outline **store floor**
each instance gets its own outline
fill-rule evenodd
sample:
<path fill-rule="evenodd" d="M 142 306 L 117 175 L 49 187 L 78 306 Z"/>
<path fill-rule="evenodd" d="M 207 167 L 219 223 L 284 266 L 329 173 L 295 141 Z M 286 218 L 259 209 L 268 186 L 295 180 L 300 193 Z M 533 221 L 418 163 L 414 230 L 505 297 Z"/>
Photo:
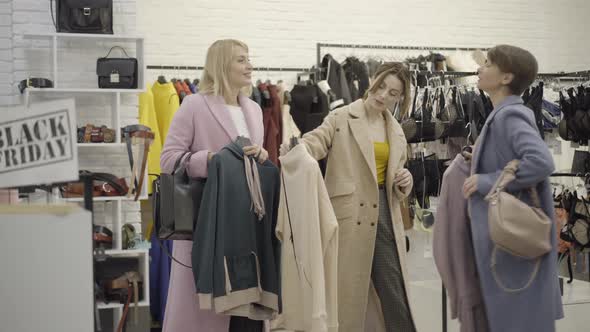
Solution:
<path fill-rule="evenodd" d="M 408 255 L 408 264 L 410 279 L 410 297 L 415 311 L 417 330 L 421 332 L 442 332 L 442 285 L 432 258 L 431 234 L 421 230 L 412 230 L 407 233 L 410 239 L 411 249 Z M 586 281 L 575 280 L 572 285 L 565 284 L 563 297 L 565 318 L 557 322 L 557 332 L 586 331 L 590 325 L 590 283 Z M 458 321 L 450 319 L 450 308 L 448 314 L 448 332 L 460 332 Z"/>

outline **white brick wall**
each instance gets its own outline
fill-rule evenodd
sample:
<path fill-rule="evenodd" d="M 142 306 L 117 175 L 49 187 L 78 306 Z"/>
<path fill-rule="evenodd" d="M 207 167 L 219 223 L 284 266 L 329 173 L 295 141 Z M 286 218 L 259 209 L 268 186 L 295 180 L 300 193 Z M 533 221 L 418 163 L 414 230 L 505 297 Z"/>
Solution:
<path fill-rule="evenodd" d="M 13 99 L 11 86 L 13 79 L 12 30 L 12 0 L 0 0 L 0 105 L 8 105 L 14 103 Z"/>
<path fill-rule="evenodd" d="M 542 71 L 570 71 L 590 68 L 589 51 L 586 34 L 590 27 L 587 15 L 590 10 L 590 2 L 580 0 L 540 1 L 509 0 L 481 1 L 458 0 L 451 2 L 419 0 L 409 1 L 376 0 L 371 2 L 332 0 L 321 1 L 303 0 L 293 1 L 259 0 L 246 2 L 234 0 L 219 1 L 205 0 L 197 2 L 190 0 L 165 1 L 157 0 L 115 0 L 114 29 L 116 33 L 139 33 L 146 37 L 146 64 L 203 65 L 207 47 L 218 38 L 239 38 L 249 44 L 254 65 L 266 67 L 310 67 L 316 63 L 316 42 L 404 45 L 483 47 L 501 43 L 509 43 L 527 48 L 537 56 Z M 15 83 L 28 76 L 50 77 L 51 60 L 48 42 L 43 40 L 23 40 L 23 32 L 54 31 L 49 10 L 49 0 L 0 0 L 0 105 L 21 101 Z M 60 79 L 64 86 L 92 87 L 96 85 L 95 59 L 107 53 L 112 44 L 85 42 L 63 42 L 60 46 Z M 110 102 L 109 98 L 86 97 L 78 99 L 79 122 L 110 123 Z M 410 53 L 372 50 L 326 49 L 340 59 L 348 55 L 374 55 L 387 59 L 402 59 Z M 124 97 L 123 124 L 136 122 L 136 97 Z M 296 81 L 295 73 L 278 73 L 262 72 L 255 74 L 255 79 L 282 79 L 290 83 Z M 115 155 L 85 156 L 80 165 L 107 165 L 106 160 L 112 160 Z M 167 71 L 167 76 L 198 77 L 200 73 Z M 161 71 L 148 71 L 147 80 L 152 82 Z M 566 165 L 572 160 L 567 153 L 560 164 Z M 115 156 L 126 161 L 125 153 Z"/>
<path fill-rule="evenodd" d="M 138 5 L 138 27 L 147 37 L 147 64 L 203 65 L 206 49 L 214 40 L 222 38 L 236 38 L 248 43 L 255 66 L 309 67 L 315 63 L 315 42 L 406 45 L 462 46 L 467 47 L 488 46 L 503 43 L 514 44 L 531 50 L 538 58 L 542 71 L 573 70 L 590 68 L 587 58 L 589 47 L 584 36 L 590 27 L 587 15 L 590 10 L 590 3 L 586 1 L 539 1 L 509 0 L 481 1 L 459 0 L 450 2 L 426 0 L 408 1 L 377 0 L 368 2 L 335 0 L 317 1 L 310 0 L 284 1 L 261 0 L 244 2 L 238 1 L 203 1 L 179 0 L 172 3 L 156 0 L 142 0 Z M 360 53 L 354 50 L 339 52 L 342 56 Z M 294 74 L 282 74 L 289 81 Z M 373 52 L 386 57 L 392 53 Z M 256 76 L 264 78 L 270 74 L 262 73 Z M 152 78 L 158 74 L 150 72 Z"/>

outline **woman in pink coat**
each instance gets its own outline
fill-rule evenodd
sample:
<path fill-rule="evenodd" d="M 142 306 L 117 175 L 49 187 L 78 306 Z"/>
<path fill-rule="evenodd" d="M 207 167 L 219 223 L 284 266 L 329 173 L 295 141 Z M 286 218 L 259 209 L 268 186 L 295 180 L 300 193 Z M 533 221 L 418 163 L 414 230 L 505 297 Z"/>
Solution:
<path fill-rule="evenodd" d="M 205 66 L 199 88 L 200 93 L 186 97 L 173 119 L 161 155 L 162 172 L 171 172 L 177 159 L 187 152 L 192 152 L 187 168 L 189 176 L 199 178 L 207 178 L 207 163 L 212 155 L 240 136 L 249 137 L 253 145 L 244 148 L 245 155 L 254 155 L 262 164 L 268 157 L 268 152 L 262 148 L 264 133 L 261 108 L 256 103 L 248 98 L 250 94 L 252 68 L 248 54 L 248 47 L 240 41 L 228 39 L 215 41 L 208 50 Z M 192 270 L 173 261 L 171 271 L 169 291 L 163 326 L 163 332 L 204 332 L 229 331 L 229 317 L 215 314 L 212 310 L 200 310 Z M 192 241 L 174 241 L 173 256 L 179 261 L 190 266 L 191 260 Z"/>

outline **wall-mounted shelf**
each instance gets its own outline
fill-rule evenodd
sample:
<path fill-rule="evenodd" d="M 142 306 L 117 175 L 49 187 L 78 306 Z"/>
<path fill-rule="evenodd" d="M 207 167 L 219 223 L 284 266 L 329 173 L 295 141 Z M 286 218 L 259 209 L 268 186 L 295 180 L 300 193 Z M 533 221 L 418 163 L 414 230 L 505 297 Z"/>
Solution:
<path fill-rule="evenodd" d="M 62 33 L 50 32 L 48 33 L 25 33 L 23 37 L 26 39 L 53 38 L 62 39 L 76 39 L 85 40 L 90 39 L 110 41 L 143 41 L 144 38 L 142 36 L 134 35 L 126 35 L 104 34 L 92 34 L 70 33 Z"/>
<path fill-rule="evenodd" d="M 122 201 L 134 201 L 134 197 L 122 196 L 99 196 L 93 198 L 93 201 L 97 202 Z M 78 198 L 78 197 L 74 198 L 64 198 L 65 201 L 72 202 L 83 202 L 83 197 Z M 139 197 L 139 200 L 147 200 L 148 198 L 149 197 L 143 195 Z M 145 188 L 144 186 L 142 189 Z"/>
<path fill-rule="evenodd" d="M 114 148 L 121 149 L 127 146 L 126 145 L 125 143 L 77 143 L 78 148 Z"/>
<path fill-rule="evenodd" d="M 144 38 L 136 35 L 79 34 L 70 33 L 40 32 L 24 34 L 24 39 L 50 39 L 50 47 L 48 56 L 52 57 L 50 78 L 53 82 L 53 88 L 26 88 L 24 96 L 26 106 L 32 99 L 43 98 L 61 98 L 62 94 L 72 96 L 104 96 L 110 98 L 111 118 L 111 123 L 106 125 L 110 128 L 116 128 L 116 137 L 114 143 L 77 143 L 78 148 L 90 155 L 112 152 L 110 151 L 101 151 L 97 153 L 95 149 L 111 149 L 116 148 L 125 151 L 126 146 L 122 139 L 119 128 L 122 128 L 121 113 L 122 107 L 121 103 L 122 95 L 137 94 L 145 92 Z M 67 44 L 67 49 L 84 49 L 90 47 L 88 42 L 92 43 L 97 48 L 103 48 L 105 44 L 111 47 L 121 43 L 125 43 L 125 48 L 131 55 L 133 47 L 126 44 L 135 44 L 135 54 L 138 64 L 138 89 L 101 89 L 97 87 L 71 87 L 65 86 L 60 79 L 60 66 L 71 72 L 76 72 L 77 68 L 72 68 L 70 63 L 59 63 L 59 58 L 63 54 L 57 50 Z M 138 307 L 148 307 L 150 302 L 149 283 L 149 253 L 148 249 L 130 250 L 123 250 L 121 229 L 123 225 L 128 223 L 124 216 L 123 209 L 123 202 L 133 202 L 135 197 L 118 196 L 114 197 L 94 197 L 92 202 L 112 202 L 108 205 L 112 216 L 113 248 L 104 252 L 114 259 L 125 257 L 137 257 L 139 261 L 139 272 L 142 276 L 143 286 L 143 300 L 138 303 Z M 114 309 L 114 323 L 118 322 L 122 312 L 123 304 L 117 303 L 97 303 L 97 309 Z M 140 201 L 148 199 L 147 192 L 148 175 L 145 175 Z M 89 57 L 83 68 L 91 68 L 96 65 L 96 58 Z M 83 198 L 72 198 L 64 200 L 71 202 L 83 202 Z M 84 152 L 78 156 L 84 159 Z M 96 74 L 91 78 L 96 81 Z M 137 223 L 133 219 L 130 223 Z M 92 84 L 87 82 L 87 86 Z"/>

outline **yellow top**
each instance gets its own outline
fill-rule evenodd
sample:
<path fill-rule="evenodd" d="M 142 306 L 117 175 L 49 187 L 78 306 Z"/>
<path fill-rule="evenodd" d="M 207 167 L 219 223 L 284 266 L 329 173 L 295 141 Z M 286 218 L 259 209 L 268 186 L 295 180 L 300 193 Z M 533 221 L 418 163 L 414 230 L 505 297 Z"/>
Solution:
<path fill-rule="evenodd" d="M 374 142 L 374 146 L 376 167 L 376 171 L 378 184 L 382 184 L 385 183 L 386 172 L 389 158 L 389 146 L 388 142 Z"/>

